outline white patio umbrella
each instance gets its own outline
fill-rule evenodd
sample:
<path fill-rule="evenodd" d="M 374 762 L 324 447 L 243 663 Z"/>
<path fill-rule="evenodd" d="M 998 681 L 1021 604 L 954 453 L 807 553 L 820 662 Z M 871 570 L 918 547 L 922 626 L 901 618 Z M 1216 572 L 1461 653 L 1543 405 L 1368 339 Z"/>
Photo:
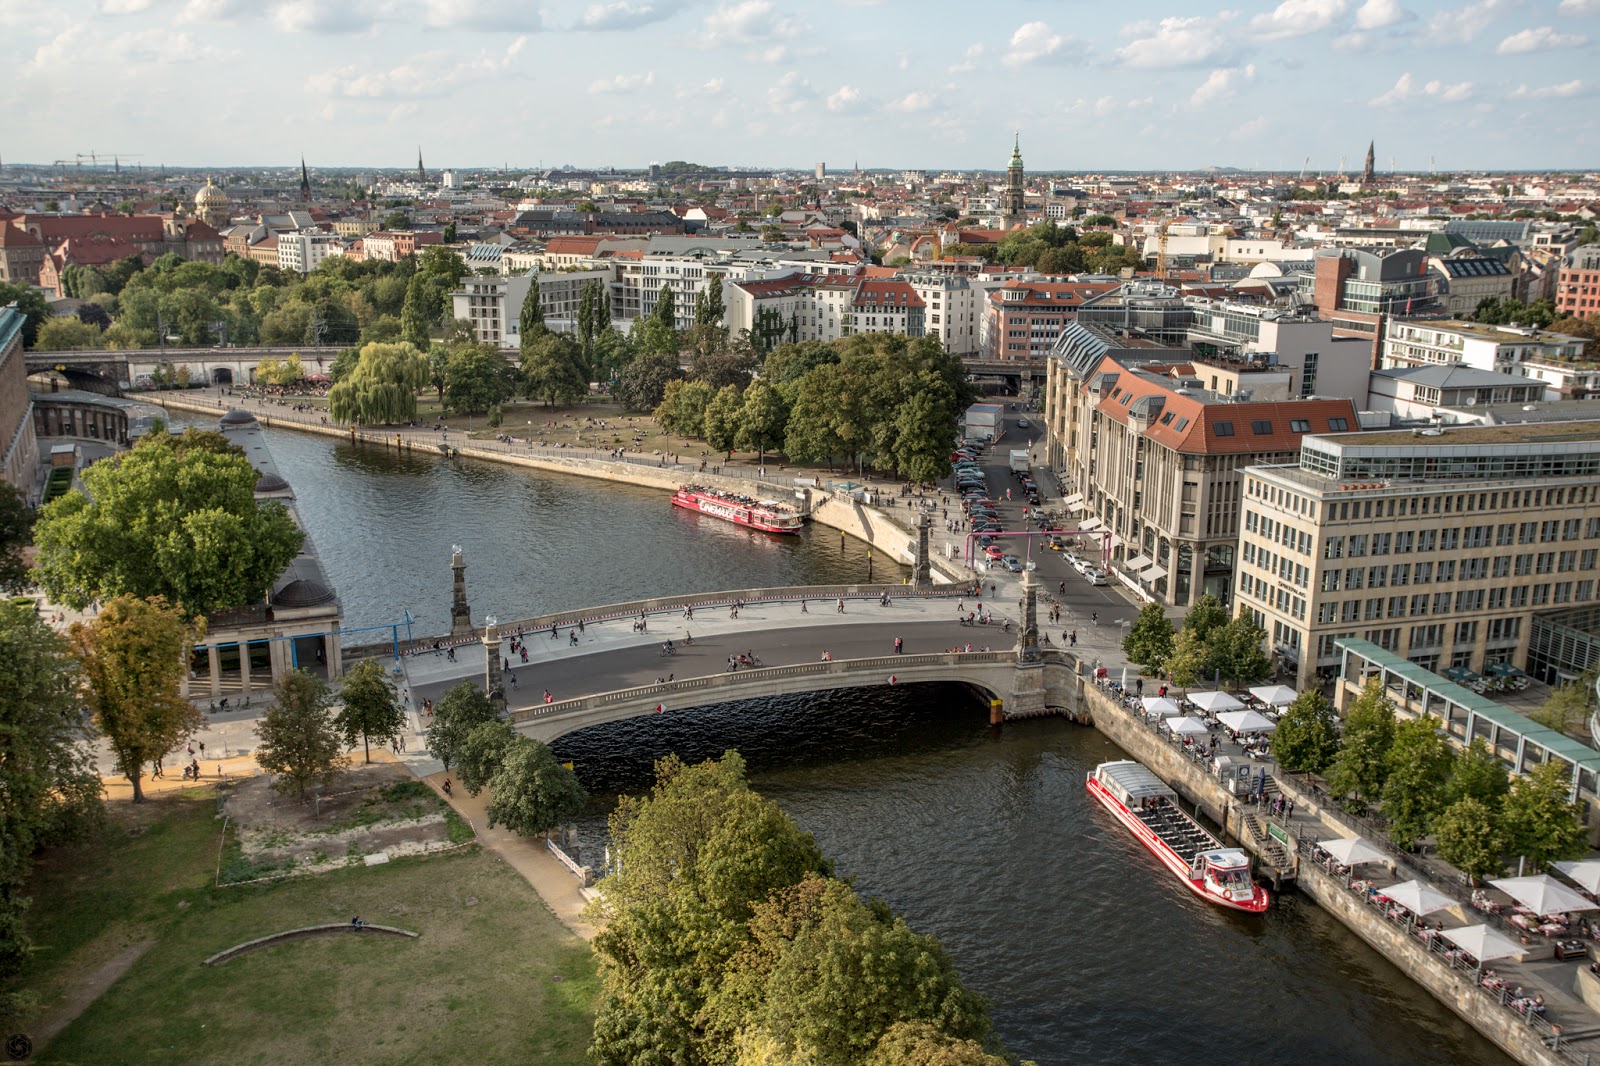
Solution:
<path fill-rule="evenodd" d="M 1591 893 L 1600 893 L 1600 861 L 1577 861 L 1575 862 L 1558 862 L 1554 864 L 1556 869 Z"/>
<path fill-rule="evenodd" d="M 1298 695 L 1294 689 L 1283 685 L 1272 685 L 1274 686 L 1253 687 L 1249 690 L 1252 696 L 1269 706 L 1273 707 L 1286 706 L 1292 703 Z"/>
<path fill-rule="evenodd" d="M 1518 954 L 1523 950 L 1522 946 L 1484 924 L 1460 928 L 1443 930 L 1440 934 L 1481 962 Z"/>
<path fill-rule="evenodd" d="M 1159 714 L 1163 716 L 1176 716 L 1182 714 L 1181 708 L 1173 701 L 1163 697 L 1154 696 L 1142 698 L 1142 706 L 1145 714 Z"/>
<path fill-rule="evenodd" d="M 1238 733 L 1252 733 L 1269 732 L 1276 729 L 1276 723 L 1257 712 L 1252 710 L 1225 711 L 1217 715 L 1218 721 L 1228 728 Z"/>
<path fill-rule="evenodd" d="M 1447 909 L 1455 905 L 1456 901 L 1450 897 L 1417 880 L 1412 880 L 1403 883 L 1380 889 L 1381 894 L 1415 914 L 1421 916 Z"/>
<path fill-rule="evenodd" d="M 1244 705 L 1227 693 L 1217 692 L 1198 692 L 1189 694 L 1188 699 L 1195 704 L 1212 713 L 1244 709 Z"/>
<path fill-rule="evenodd" d="M 1532 876 L 1491 880 L 1490 884 L 1503 891 L 1538 915 L 1545 915 L 1597 909 L 1600 905 L 1584 897 L 1575 891 L 1562 885 L 1546 874 Z"/>
<path fill-rule="evenodd" d="M 1184 716 L 1165 718 L 1167 726 L 1172 733 L 1179 735 L 1196 735 L 1208 733 L 1208 729 L 1205 723 L 1196 718 Z"/>
<path fill-rule="evenodd" d="M 1318 842 L 1319 846 L 1341 864 L 1351 866 L 1369 862 L 1382 861 L 1386 858 L 1385 854 L 1359 836 L 1336 838 Z"/>

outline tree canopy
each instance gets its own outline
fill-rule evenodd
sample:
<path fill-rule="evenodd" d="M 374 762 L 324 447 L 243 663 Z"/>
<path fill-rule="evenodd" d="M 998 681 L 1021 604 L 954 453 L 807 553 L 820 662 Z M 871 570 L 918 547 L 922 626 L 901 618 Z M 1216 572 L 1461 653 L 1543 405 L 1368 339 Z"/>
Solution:
<path fill-rule="evenodd" d="M 374 342 L 362 347 L 354 368 L 329 390 L 329 415 L 336 421 L 349 424 L 366 425 L 394 424 L 413 420 L 416 415 L 416 392 L 429 381 L 428 357 L 412 343 L 383 344 Z"/>
<path fill-rule="evenodd" d="M 1339 744 L 1336 711 L 1319 689 L 1311 689 L 1298 695 L 1286 710 L 1279 722 L 1272 740 L 1273 753 L 1283 767 L 1292 772 L 1322 773 L 1330 765 L 1337 753 Z"/>
<path fill-rule="evenodd" d="M 1172 653 L 1174 646 L 1174 629 L 1163 608 L 1159 603 L 1149 603 L 1142 608 L 1123 640 L 1123 650 L 1133 662 L 1152 672 L 1159 673 L 1163 671 L 1166 660 Z"/>
<path fill-rule="evenodd" d="M 274 687 L 274 703 L 258 721 L 259 744 L 255 753 L 258 764 L 276 777 L 271 787 L 282 792 L 291 792 L 303 799 L 309 785 L 330 783 L 347 765 L 343 737 L 331 714 L 333 695 L 324 680 L 304 669 L 295 669 L 281 675 Z"/>
<path fill-rule="evenodd" d="M 162 596 L 191 615 L 258 602 L 301 547 L 305 535 L 279 503 L 255 501 L 256 470 L 219 432 L 189 430 L 179 437 L 161 431 L 144 436 L 132 450 L 95 463 L 82 472 L 83 490 L 73 490 L 42 507 L 33 533 L 37 547 L 36 573 L 54 601 L 77 608 L 124 593 L 139 597 Z"/>
<path fill-rule="evenodd" d="M 333 720 L 348 746 L 353 746 L 358 739 L 362 742 L 365 762 L 370 763 L 370 743 L 375 739 L 381 744 L 398 738 L 405 725 L 405 712 L 398 700 L 394 685 L 381 662 L 373 659 L 364 659 L 351 666 L 341 679 L 339 695 L 340 709 Z"/>
<path fill-rule="evenodd" d="M 1362 694 L 1347 709 L 1344 732 L 1339 750 L 1328 772 L 1329 788 L 1335 796 L 1350 797 L 1358 811 L 1380 796 L 1388 773 L 1388 755 L 1394 739 L 1396 721 L 1394 707 L 1384 691 L 1381 678 L 1375 675 L 1367 684 Z"/>
<path fill-rule="evenodd" d="M 579 783 L 574 772 L 558 762 L 547 745 L 527 737 L 514 736 L 499 754 L 496 767 L 488 784 L 492 798 L 486 809 L 490 828 L 502 824 L 522 836 L 546 832 L 580 812 L 587 801 L 587 794 Z M 480 726 L 471 736 L 476 737 L 488 727 Z"/>
<path fill-rule="evenodd" d="M 481 724 L 496 721 L 498 716 L 493 704 L 477 684 L 469 680 L 464 680 L 451 687 L 435 702 L 433 719 L 428 732 L 428 751 L 449 769 L 469 734 Z"/>

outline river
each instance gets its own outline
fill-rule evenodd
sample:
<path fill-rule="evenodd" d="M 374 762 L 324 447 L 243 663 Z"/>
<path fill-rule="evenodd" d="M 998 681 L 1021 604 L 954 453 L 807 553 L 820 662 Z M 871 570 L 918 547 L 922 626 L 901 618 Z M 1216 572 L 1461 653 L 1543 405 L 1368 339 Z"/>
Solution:
<path fill-rule="evenodd" d="M 982 701 L 962 686 L 933 684 L 752 701 L 618 723 L 573 734 L 557 744 L 597 798 L 580 824 L 583 839 L 597 851 L 614 793 L 648 789 L 652 759 L 673 750 L 692 760 L 738 748 L 749 762 L 754 785 L 798 821 L 863 893 L 881 896 L 947 945 L 968 985 L 989 995 L 998 1032 L 1010 1051 L 1042 1063 L 1294 1062 L 1298 1066 L 1406 1063 L 1500 1066 L 1511 1061 L 1318 908 L 1291 893 L 1263 918 L 1233 915 L 1195 901 L 1083 793 L 1086 771 L 1123 753 L 1094 730 L 1047 718 L 990 730 Z M 348 627 L 389 625 L 410 609 L 419 635 L 448 629 L 451 544 L 464 548 L 474 619 L 491 612 L 505 618 L 672 593 L 865 579 L 865 549 L 821 528 L 781 541 L 670 508 L 660 492 L 473 462 L 363 449 L 312 435 L 273 430 L 267 440 L 343 602 Z"/>

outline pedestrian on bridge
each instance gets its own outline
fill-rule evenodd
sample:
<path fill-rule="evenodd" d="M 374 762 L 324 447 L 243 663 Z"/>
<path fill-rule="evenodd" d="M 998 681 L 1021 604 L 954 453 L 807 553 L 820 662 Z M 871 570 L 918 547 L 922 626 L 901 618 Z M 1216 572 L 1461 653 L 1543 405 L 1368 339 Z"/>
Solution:
<path fill-rule="evenodd" d="M 894 645 L 895 653 L 899 654 L 903 653 L 903 641 L 901 637 L 897 636 L 894 640 Z"/>
<path fill-rule="evenodd" d="M 836 613 L 845 613 L 844 599 L 841 597 L 837 600 Z"/>

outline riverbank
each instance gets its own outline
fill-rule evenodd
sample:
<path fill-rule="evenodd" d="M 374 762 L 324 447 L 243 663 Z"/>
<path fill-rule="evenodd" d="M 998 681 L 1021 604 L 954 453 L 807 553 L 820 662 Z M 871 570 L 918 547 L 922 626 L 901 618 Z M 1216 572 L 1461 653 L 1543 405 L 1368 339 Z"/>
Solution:
<path fill-rule="evenodd" d="M 422 427 L 401 426 L 379 429 L 332 425 L 316 410 L 297 411 L 290 405 L 262 399 L 214 398 L 193 392 L 146 394 L 141 398 L 169 410 L 215 417 L 235 408 L 251 412 L 264 427 L 293 429 L 395 451 L 467 457 L 551 473 L 571 475 L 673 492 L 688 480 L 716 489 L 759 498 L 801 498 L 813 521 L 861 541 L 900 565 L 914 567 L 917 547 L 915 497 L 899 497 L 899 486 L 865 483 L 862 487 L 876 502 L 866 504 L 847 493 L 831 491 L 813 472 L 795 471 L 788 478 L 774 477 L 771 467 L 735 465 L 709 467 L 701 460 L 686 461 L 674 453 L 655 455 L 616 450 L 600 451 L 525 441 L 472 438 L 454 432 Z M 930 531 L 930 564 L 935 583 L 970 583 L 979 576 L 960 562 L 960 541 L 936 521 Z M 990 581 L 1017 579 L 985 576 Z"/>
<path fill-rule="evenodd" d="M 1521 986 L 1529 997 L 1541 993 L 1551 1012 L 1547 1018 L 1515 1013 L 1479 983 L 1474 972 L 1448 960 L 1433 944 L 1389 920 L 1382 909 L 1367 904 L 1367 893 L 1352 891 L 1351 874 L 1325 870 L 1309 857 L 1312 843 L 1361 834 L 1339 814 L 1285 781 L 1271 782 L 1296 802 L 1290 818 L 1269 818 L 1263 809 L 1248 805 L 1176 746 L 1151 729 L 1104 688 L 1086 684 L 1083 699 L 1097 730 L 1130 754 L 1263 861 L 1283 864 L 1298 890 L 1460 1018 L 1523 1066 L 1570 1066 L 1588 1061 L 1588 1056 L 1570 1043 L 1572 1035 L 1600 1033 L 1600 1015 L 1584 1001 L 1579 984 L 1582 964 L 1554 962 L 1548 945 L 1534 944 L 1520 956 L 1493 963 L 1508 986 Z M 1416 875 L 1398 860 L 1387 862 L 1396 882 Z M 1477 913 L 1457 906 L 1470 925 Z M 1439 883 L 1435 887 L 1449 891 L 1455 886 Z"/>

